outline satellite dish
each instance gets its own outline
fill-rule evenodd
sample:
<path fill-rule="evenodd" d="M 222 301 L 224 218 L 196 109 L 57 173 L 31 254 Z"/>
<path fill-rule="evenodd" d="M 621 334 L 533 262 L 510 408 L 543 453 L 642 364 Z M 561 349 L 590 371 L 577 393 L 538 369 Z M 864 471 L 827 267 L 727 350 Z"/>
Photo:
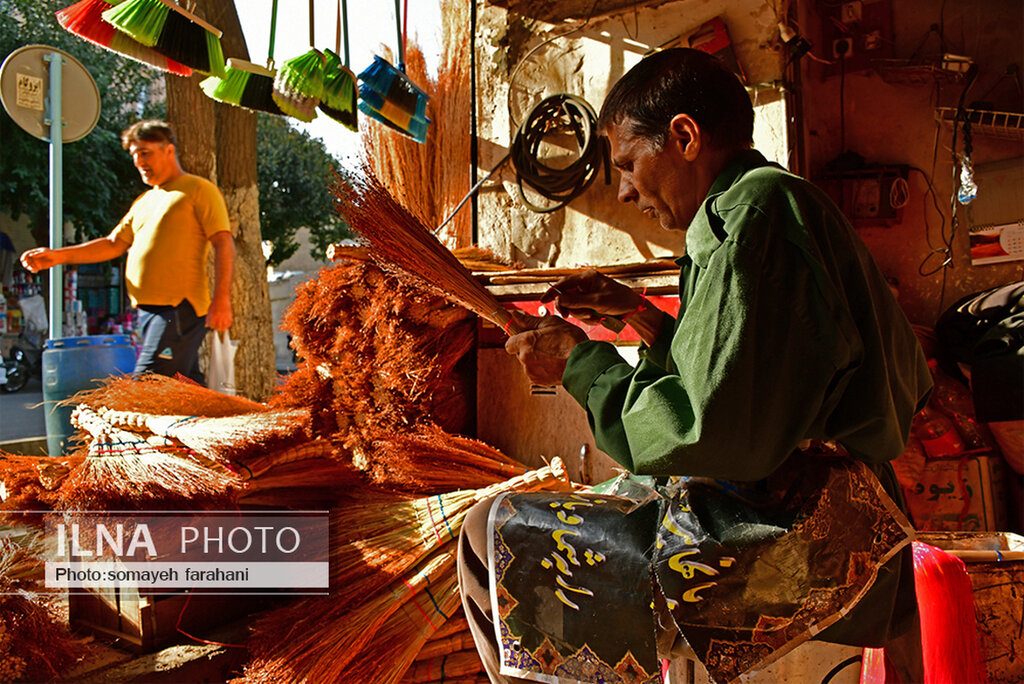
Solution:
<path fill-rule="evenodd" d="M 41 140 L 50 141 L 49 107 L 47 101 L 50 77 L 50 62 L 43 58 L 56 53 L 64 58 L 61 80 L 61 100 L 74 106 L 63 106 L 63 142 L 73 142 L 85 137 L 97 124 L 100 114 L 100 94 L 94 79 L 81 62 L 65 51 L 45 45 L 27 45 L 9 54 L 0 67 L 0 99 L 5 110 L 15 123 L 29 134 Z"/>

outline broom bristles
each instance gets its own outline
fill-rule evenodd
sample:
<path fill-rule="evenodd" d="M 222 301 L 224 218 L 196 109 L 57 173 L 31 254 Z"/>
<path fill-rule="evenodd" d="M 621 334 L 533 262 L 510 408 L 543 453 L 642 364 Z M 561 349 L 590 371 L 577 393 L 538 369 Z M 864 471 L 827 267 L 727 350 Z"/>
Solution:
<path fill-rule="evenodd" d="M 102 13 L 103 20 L 147 47 L 155 47 L 171 11 L 167 6 L 157 0 L 129 0 L 113 6 Z"/>
<path fill-rule="evenodd" d="M 57 21 L 67 31 L 97 46 L 146 65 L 154 67 L 166 72 L 186 77 L 192 75 L 192 68 L 168 58 L 151 47 L 145 46 L 124 33 L 115 29 L 112 25 L 102 19 L 102 13 L 114 4 L 105 0 L 81 0 L 81 1 L 56 12 Z"/>
<path fill-rule="evenodd" d="M 219 36 L 202 25 L 195 23 L 174 3 L 165 3 L 160 0 L 127 0 L 101 13 L 103 19 L 145 46 L 152 47 L 165 56 L 201 72 L 218 76 L 225 76 L 225 62 Z"/>
<path fill-rule="evenodd" d="M 147 374 L 139 376 L 126 375 L 111 377 L 98 387 L 77 393 L 59 404 L 74 406 L 82 404 L 96 409 L 101 407 L 111 410 L 119 410 L 162 415 L 201 415 L 209 417 L 227 416 L 268 411 L 269 407 L 241 396 L 227 395 L 191 382 L 184 382 L 165 376 L 154 374 Z"/>
<path fill-rule="evenodd" d="M 289 669 L 289 678 L 308 678 L 312 681 L 324 681 L 322 669 L 328 666 L 333 672 L 342 669 L 364 649 L 388 618 L 419 592 L 437 584 L 453 574 L 456 552 L 453 541 L 432 555 L 380 593 L 363 597 L 356 603 L 346 603 L 336 599 L 313 606 L 305 605 L 289 606 L 254 626 L 254 631 L 264 636 L 255 640 L 252 646 L 259 660 L 281 664 Z"/>
<path fill-rule="evenodd" d="M 421 592 L 386 620 L 369 646 L 361 651 L 358 657 L 349 662 L 345 668 L 339 671 L 332 670 L 330 674 L 338 675 L 329 681 L 365 681 L 377 684 L 397 684 L 403 677 L 426 642 L 460 606 L 461 602 L 457 578 L 453 575 L 436 587 Z"/>
<path fill-rule="evenodd" d="M 370 169 L 364 166 L 362 178 L 357 178 L 354 172 L 339 173 L 335 193 L 336 201 L 339 211 L 353 229 L 373 244 L 380 259 L 410 275 L 425 288 L 469 309 L 500 327 L 511 332 L 520 332 L 519 326 L 493 295 L 464 268 L 450 251 L 384 188 Z"/>

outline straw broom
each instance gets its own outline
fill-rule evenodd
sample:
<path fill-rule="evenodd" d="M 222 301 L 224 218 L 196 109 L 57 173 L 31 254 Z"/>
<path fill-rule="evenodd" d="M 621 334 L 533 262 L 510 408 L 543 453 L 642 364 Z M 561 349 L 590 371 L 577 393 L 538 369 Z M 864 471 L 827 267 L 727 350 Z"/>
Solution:
<path fill-rule="evenodd" d="M 74 638 L 52 609 L 42 602 L 45 593 L 31 591 L 19 577 L 27 570 L 32 573 L 42 567 L 44 561 L 8 539 L 1 539 L 0 544 L 0 681 L 55 681 L 84 653 L 82 643 Z"/>
<path fill-rule="evenodd" d="M 420 592 L 436 586 L 455 574 L 456 543 L 449 542 L 384 590 L 356 604 L 347 603 L 333 598 L 329 601 L 304 601 L 274 612 L 253 625 L 254 638 L 250 644 L 257 663 L 247 674 L 251 677 L 258 671 L 261 677 L 281 680 L 336 681 L 331 675 L 342 669 L 362 651 L 390 616 Z"/>
<path fill-rule="evenodd" d="M 417 658 L 401 679 L 401 684 L 426 684 L 442 679 L 446 682 L 456 679 L 479 675 L 483 675 L 485 671 L 481 660 L 470 637 L 469 644 L 462 650 L 445 654 L 429 659 L 423 659 Z"/>
<path fill-rule="evenodd" d="M 109 425 L 98 414 L 87 407 L 81 405 L 71 414 L 72 423 L 92 435 L 87 458 L 67 476 L 55 494 L 55 505 L 64 509 L 80 509 L 117 508 L 136 509 L 158 504 L 164 508 L 176 505 L 193 507 L 202 504 L 227 504 L 242 483 L 235 477 L 203 466 L 193 460 L 157 448 L 138 435 Z"/>
<path fill-rule="evenodd" d="M 510 333 L 522 332 L 521 328 L 495 297 L 471 275 L 445 246 L 406 209 L 399 204 L 378 181 L 370 169 L 363 167 L 363 178 L 350 171 L 338 173 L 333 190 L 339 212 L 354 230 L 371 242 L 375 249 L 374 253 L 384 264 L 401 270 L 417 280 L 420 285 L 472 311 Z"/>
<path fill-rule="evenodd" d="M 331 586 L 337 601 L 357 601 L 360 596 L 376 592 L 399 576 L 420 559 L 457 537 L 469 508 L 476 503 L 508 491 L 567 490 L 572 488 L 561 460 L 555 457 L 550 465 L 483 489 L 458 491 L 429 497 L 389 503 L 374 501 L 337 511 L 338 527 L 344 526 L 344 531 L 332 536 L 331 571 Z"/>
<path fill-rule="evenodd" d="M 437 629 L 459 608 L 461 601 L 457 578 L 453 573 L 437 587 L 420 593 L 388 618 L 374 637 L 373 641 L 364 649 L 344 668 L 338 671 L 331 670 L 335 678 L 319 681 L 370 682 L 377 684 L 397 684 L 412 664 L 416 655 Z"/>
<path fill-rule="evenodd" d="M 81 404 L 94 408 L 104 407 L 111 410 L 121 410 L 164 415 L 168 414 L 197 415 L 212 417 L 235 415 L 269 410 L 267 406 L 240 396 L 230 396 L 202 386 L 189 380 L 182 380 L 155 374 L 146 374 L 138 376 L 125 375 L 112 377 L 99 387 L 78 393 L 60 403 L 73 406 Z"/>
<path fill-rule="evenodd" d="M 249 414 L 208 418 L 194 415 L 157 415 L 128 411 L 118 411 L 101 408 L 96 412 L 108 425 L 138 431 L 148 431 L 155 435 L 176 440 L 203 456 L 220 463 L 243 459 L 246 455 L 294 441 L 304 433 L 309 420 L 309 412 L 304 409 L 282 409 Z"/>
<path fill-rule="evenodd" d="M 396 487 L 400 486 L 407 491 L 429 492 L 455 488 L 463 489 L 483 487 L 528 472 L 527 466 L 511 459 L 498 450 L 480 441 L 447 433 L 431 422 L 416 426 L 413 431 L 402 433 L 388 432 L 372 440 L 372 458 L 368 465 L 367 473 L 375 483 Z"/>

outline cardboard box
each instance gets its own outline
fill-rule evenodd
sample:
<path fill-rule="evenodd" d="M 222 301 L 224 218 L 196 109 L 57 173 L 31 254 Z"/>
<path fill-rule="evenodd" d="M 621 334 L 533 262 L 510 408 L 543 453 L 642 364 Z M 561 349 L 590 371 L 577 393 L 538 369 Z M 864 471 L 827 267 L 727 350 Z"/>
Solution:
<path fill-rule="evenodd" d="M 954 531 L 997 531 L 1006 529 L 1008 500 L 1003 458 L 999 455 L 990 451 L 984 453 L 961 457 L 928 459 L 917 484 L 905 492 L 909 513 L 917 530 Z"/>

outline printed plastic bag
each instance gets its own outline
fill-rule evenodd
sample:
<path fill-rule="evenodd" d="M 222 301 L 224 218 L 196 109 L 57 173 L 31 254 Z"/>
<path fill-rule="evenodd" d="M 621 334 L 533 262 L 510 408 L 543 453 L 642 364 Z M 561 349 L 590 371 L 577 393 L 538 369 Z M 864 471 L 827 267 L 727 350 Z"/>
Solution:
<path fill-rule="evenodd" d="M 236 395 L 234 367 L 234 359 L 237 348 L 238 342 L 230 339 L 227 332 L 214 331 L 211 346 L 211 354 L 207 374 L 207 383 L 208 387 L 225 394 Z"/>

